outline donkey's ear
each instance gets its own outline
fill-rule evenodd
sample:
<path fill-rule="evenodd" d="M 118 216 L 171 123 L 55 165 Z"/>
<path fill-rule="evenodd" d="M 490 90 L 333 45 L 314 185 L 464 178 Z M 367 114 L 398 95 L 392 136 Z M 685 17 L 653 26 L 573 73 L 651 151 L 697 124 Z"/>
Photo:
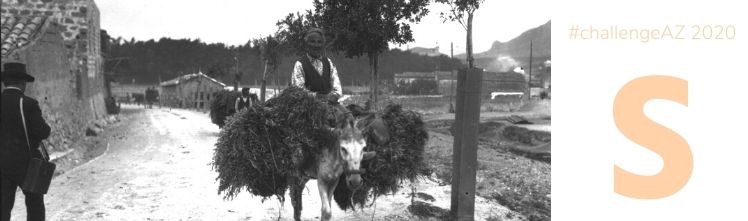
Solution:
<path fill-rule="evenodd" d="M 364 124 L 362 120 L 359 118 L 357 118 L 353 121 L 352 126 L 353 126 L 357 129 L 363 131 L 365 129 L 365 125 L 362 124 Z"/>
<path fill-rule="evenodd" d="M 355 125 L 357 129 L 362 130 L 362 131 L 366 129 L 370 126 L 370 124 L 375 117 L 376 116 L 374 113 L 370 113 L 356 118 L 354 124 Z"/>
<path fill-rule="evenodd" d="M 336 128 L 332 127 L 327 127 L 327 130 L 333 134 L 333 135 L 338 136 L 339 136 L 340 132 L 340 130 Z"/>
<path fill-rule="evenodd" d="M 386 144 L 389 140 L 390 139 L 390 135 L 389 130 L 385 123 L 383 119 L 379 118 L 374 118 L 376 119 L 372 120 L 368 127 L 370 127 L 374 139 L 373 139 L 377 144 L 382 145 Z"/>
<path fill-rule="evenodd" d="M 350 104 L 346 106 L 346 110 L 347 108 L 355 118 L 359 118 L 362 116 L 367 114 L 368 112 L 362 107 L 356 104 Z"/>
<path fill-rule="evenodd" d="M 368 152 L 364 152 L 362 159 L 362 161 L 364 161 L 372 159 L 376 156 L 376 152 L 372 151 L 366 151 Z"/>

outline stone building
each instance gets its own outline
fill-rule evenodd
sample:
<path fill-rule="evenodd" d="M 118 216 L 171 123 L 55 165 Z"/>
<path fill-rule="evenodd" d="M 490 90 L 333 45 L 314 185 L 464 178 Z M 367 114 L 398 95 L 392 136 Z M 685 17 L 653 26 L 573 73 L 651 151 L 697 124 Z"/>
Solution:
<path fill-rule="evenodd" d="M 2 37 L 2 63 L 11 62 L 21 62 L 27 64 L 27 71 L 37 79 L 29 88 L 27 94 L 39 100 L 45 119 L 51 124 L 53 133 L 48 142 L 53 150 L 62 151 L 67 150 L 72 143 L 83 136 L 86 127 L 93 121 L 107 116 L 104 98 L 108 95 L 104 87 L 103 74 L 103 60 L 100 49 L 100 39 L 99 11 L 93 0 L 2 0 Z"/>
<path fill-rule="evenodd" d="M 209 108 L 209 101 L 216 92 L 223 90 L 226 86 L 225 84 L 200 72 L 197 73 L 185 75 L 160 83 L 160 97 L 162 105 L 173 107 L 205 109 Z"/>
<path fill-rule="evenodd" d="M 527 90 L 527 82 L 524 75 L 516 72 L 511 71 L 509 72 L 484 72 L 483 79 L 482 91 L 484 96 L 488 96 L 491 92 L 523 92 Z"/>
<path fill-rule="evenodd" d="M 438 46 L 434 48 L 430 48 L 418 47 L 412 48 L 407 51 L 409 51 L 415 54 L 427 56 L 432 57 L 437 57 L 443 55 L 439 50 L 439 48 Z"/>
<path fill-rule="evenodd" d="M 412 83 L 417 80 L 424 80 L 433 81 L 437 82 L 437 92 L 442 95 L 449 96 L 453 96 L 456 86 L 456 79 L 457 71 L 434 71 L 432 72 L 410 72 L 396 73 L 394 76 L 394 83 L 398 85 L 405 83 Z"/>

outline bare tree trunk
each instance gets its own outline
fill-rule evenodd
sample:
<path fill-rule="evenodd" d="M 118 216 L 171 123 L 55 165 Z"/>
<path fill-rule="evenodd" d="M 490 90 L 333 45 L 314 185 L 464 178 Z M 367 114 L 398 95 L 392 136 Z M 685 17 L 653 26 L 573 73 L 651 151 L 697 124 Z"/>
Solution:
<path fill-rule="evenodd" d="M 374 62 L 373 66 L 375 78 L 375 102 L 372 110 L 379 110 L 377 109 L 378 105 L 378 101 L 380 100 L 379 93 L 379 84 L 378 65 L 378 57 L 379 53 L 375 53 L 374 58 Z"/>
<path fill-rule="evenodd" d="M 261 84 L 260 99 L 261 102 L 265 102 L 266 92 L 266 79 L 269 65 L 270 65 L 269 61 L 266 60 L 265 63 L 265 67 L 263 73 Z"/>
<path fill-rule="evenodd" d="M 195 102 L 195 109 L 200 109 L 200 105 L 199 105 L 201 100 L 202 100 L 200 96 L 202 83 L 202 77 L 198 72 L 198 81 L 196 93 Z"/>
<path fill-rule="evenodd" d="M 377 74 L 378 53 L 370 53 L 368 54 L 371 73 L 370 90 L 370 94 L 371 110 L 376 110 L 378 99 L 378 72 Z"/>
<path fill-rule="evenodd" d="M 241 78 L 241 74 L 240 73 L 236 73 L 234 77 L 235 78 L 234 81 L 234 90 L 235 92 L 239 90 L 239 86 Z"/>
<path fill-rule="evenodd" d="M 280 83 L 279 74 L 277 70 L 277 68 L 273 68 L 274 70 L 274 85 L 275 83 L 274 95 L 277 95 L 281 89 L 280 90 L 281 86 Z"/>
<path fill-rule="evenodd" d="M 473 70 L 474 66 L 473 49 L 472 32 L 473 14 L 473 12 L 468 12 L 467 29 L 466 50 L 467 54 L 468 68 Z"/>

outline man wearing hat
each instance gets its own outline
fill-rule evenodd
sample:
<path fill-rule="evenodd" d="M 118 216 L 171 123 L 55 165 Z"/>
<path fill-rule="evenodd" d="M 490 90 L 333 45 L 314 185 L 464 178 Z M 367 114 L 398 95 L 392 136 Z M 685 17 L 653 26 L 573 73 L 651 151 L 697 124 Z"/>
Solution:
<path fill-rule="evenodd" d="M 2 93 L 0 115 L 0 215 L 0 221 L 9 221 L 15 198 L 16 189 L 21 186 L 24 180 L 29 160 L 33 157 L 42 158 L 41 153 L 37 147 L 41 140 L 48 138 L 50 134 L 50 128 L 43 118 L 38 102 L 34 99 L 24 95 L 27 82 L 33 82 L 36 78 L 26 73 L 26 64 L 9 62 L 3 65 L 3 69 L 1 77 L 4 87 Z M 45 209 L 43 195 L 24 191 L 27 211 L 27 221 L 45 220 Z M 21 106 L 22 105 L 29 142 L 31 147 L 27 144 L 21 114 Z M 21 104 L 21 98 L 23 98 L 23 103 Z"/>
<path fill-rule="evenodd" d="M 241 96 L 236 99 L 234 107 L 235 112 L 239 112 L 242 110 L 251 106 L 253 101 L 250 97 L 250 89 L 246 87 L 243 87 L 241 91 Z"/>
<path fill-rule="evenodd" d="M 318 28 L 310 28 L 306 33 L 304 39 L 306 53 L 300 57 L 295 63 L 291 78 L 291 84 L 298 87 L 305 89 L 313 93 L 320 99 L 329 101 L 335 113 L 337 124 L 342 125 L 345 120 L 350 120 L 350 116 L 346 116 L 347 109 L 339 104 L 338 100 L 342 95 L 342 89 L 337 70 L 335 66 L 329 58 L 323 56 L 323 54 L 326 42 L 323 30 Z"/>
<path fill-rule="evenodd" d="M 333 102 L 337 102 L 338 98 L 342 95 L 342 89 L 337 70 L 329 58 L 324 57 L 323 54 L 325 43 L 325 38 L 322 29 L 316 28 L 310 28 L 307 32 L 304 38 L 306 49 L 306 53 L 295 62 L 291 80 L 291 84 L 310 91 L 316 93 L 319 97 L 323 97 Z"/>

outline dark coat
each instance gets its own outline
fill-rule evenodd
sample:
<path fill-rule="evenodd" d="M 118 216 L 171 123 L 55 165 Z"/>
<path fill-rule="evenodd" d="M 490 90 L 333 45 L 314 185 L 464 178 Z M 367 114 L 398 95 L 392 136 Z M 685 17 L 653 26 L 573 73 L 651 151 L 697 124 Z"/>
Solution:
<path fill-rule="evenodd" d="M 4 177 L 12 180 L 17 183 L 22 183 L 25 176 L 27 164 L 31 156 L 41 158 L 41 154 L 38 148 L 33 148 L 30 154 L 26 140 L 21 119 L 19 102 L 21 97 L 24 99 L 23 106 L 28 131 L 29 141 L 32 147 L 38 147 L 41 140 L 48 138 L 51 130 L 49 125 L 43 119 L 41 110 L 38 103 L 35 99 L 25 96 L 20 90 L 14 89 L 5 89 L 1 95 L 0 130 L 0 173 Z"/>

